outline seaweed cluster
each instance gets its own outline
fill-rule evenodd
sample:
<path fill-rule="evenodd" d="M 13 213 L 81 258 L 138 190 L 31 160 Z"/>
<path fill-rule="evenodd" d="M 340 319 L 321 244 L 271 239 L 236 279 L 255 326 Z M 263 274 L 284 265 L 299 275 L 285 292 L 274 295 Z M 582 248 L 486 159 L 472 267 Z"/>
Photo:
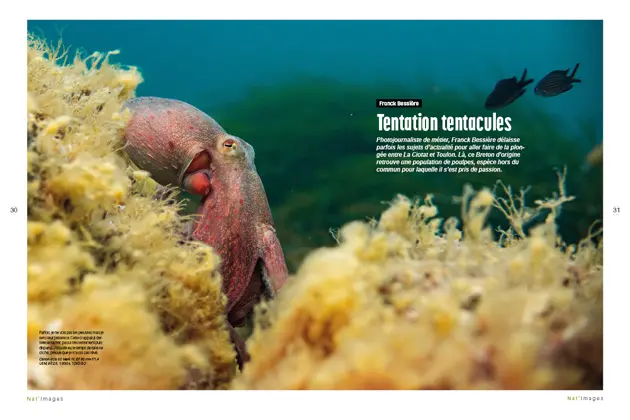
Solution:
<path fill-rule="evenodd" d="M 137 69 L 111 65 L 108 54 L 96 53 L 66 64 L 67 51 L 31 37 L 28 41 L 28 382 L 31 389 L 594 389 L 602 388 L 602 229 L 591 228 L 585 238 L 572 245 L 564 242 L 558 228 L 559 215 L 577 201 L 566 193 L 566 172 L 558 173 L 558 192 L 527 206 L 524 191 L 515 192 L 500 182 L 494 190 L 466 186 L 460 201 L 460 218 L 441 217 L 432 195 L 420 200 L 398 195 L 377 219 L 351 222 L 332 232 L 338 244 L 305 252 L 305 258 L 275 300 L 257 306 L 253 331 L 248 343 L 251 359 L 240 374 L 235 372 L 234 353 L 225 324 L 225 299 L 217 269 L 220 258 L 206 245 L 182 240 L 187 220 L 173 190 L 156 188 L 149 174 L 132 167 L 121 151 L 121 137 L 130 115 L 120 109 L 142 80 Z M 41 330 L 95 330 L 104 332 L 99 361 L 82 366 L 52 366 L 39 364 L 38 342 Z M 317 176 L 317 193 L 292 193 L 292 211 L 280 212 L 286 216 L 298 210 L 302 218 L 320 217 L 328 213 L 321 208 L 336 202 L 338 192 L 327 190 L 341 171 L 333 168 Z M 369 156 L 352 157 L 349 149 L 343 174 L 351 176 L 354 168 L 364 168 Z M 492 230 L 491 210 L 506 219 L 510 228 Z M 359 193 L 378 190 L 387 178 L 375 183 L 357 183 Z M 356 203 L 351 213 L 372 214 L 375 206 L 362 207 L 368 198 Z M 316 211 L 303 209 L 306 202 L 320 204 Z M 304 236 L 287 221 L 285 231 Z"/>
<path fill-rule="evenodd" d="M 205 244 L 182 242 L 180 233 L 185 221 L 179 214 L 181 203 L 177 203 L 174 193 L 155 200 L 153 186 L 146 172 L 134 170 L 120 151 L 122 134 L 130 115 L 121 111 L 121 104 L 133 95 L 142 78 L 137 69 L 113 65 L 109 61 L 110 54 L 95 53 L 83 58 L 78 54 L 71 64 L 63 44 L 52 46 L 37 38 L 28 37 L 28 386 L 32 389 L 140 389 L 225 388 L 235 373 L 234 353 L 225 324 L 224 312 L 226 301 L 217 269 L 220 258 Z M 103 347 L 96 361 L 89 362 L 84 366 L 39 364 L 38 341 L 42 330 L 103 331 Z"/>
<path fill-rule="evenodd" d="M 515 194 L 500 182 L 494 191 L 467 186 L 461 199 L 461 218 L 440 219 L 431 197 L 414 201 L 399 195 L 376 221 L 350 223 L 334 233 L 339 245 L 311 252 L 275 302 L 258 309 L 254 331 L 248 344 L 252 360 L 233 384 L 234 389 L 602 389 L 602 246 L 599 231 L 591 230 L 589 236 L 574 246 L 563 243 L 557 232 L 556 220 L 563 205 L 574 198 L 565 194 L 565 173 L 558 173 L 560 191 L 548 199 L 538 200 L 532 208 L 525 206 L 525 191 Z M 506 215 L 511 225 L 496 242 L 486 218 L 492 208 Z M 525 233 L 524 225 L 542 216 L 545 220 Z"/>

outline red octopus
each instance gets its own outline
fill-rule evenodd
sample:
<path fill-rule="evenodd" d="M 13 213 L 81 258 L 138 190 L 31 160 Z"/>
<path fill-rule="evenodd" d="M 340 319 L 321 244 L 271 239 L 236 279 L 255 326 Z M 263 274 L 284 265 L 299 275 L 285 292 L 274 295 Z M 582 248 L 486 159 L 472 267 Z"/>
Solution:
<path fill-rule="evenodd" d="M 223 289 L 227 297 L 227 321 L 240 368 L 249 358 L 245 345 L 233 327 L 242 325 L 262 296 L 273 298 L 285 282 L 288 274 L 282 247 L 275 233 L 274 224 L 264 188 L 254 163 L 254 149 L 245 141 L 228 133 L 211 117 L 189 104 L 177 100 L 152 97 L 139 97 L 128 101 L 125 105 L 133 114 L 125 132 L 125 149 L 131 159 L 140 169 L 148 171 L 156 182 L 163 185 L 176 185 L 192 193 L 203 197 L 191 238 L 211 245 L 221 258 L 220 270 L 223 280 Z"/>

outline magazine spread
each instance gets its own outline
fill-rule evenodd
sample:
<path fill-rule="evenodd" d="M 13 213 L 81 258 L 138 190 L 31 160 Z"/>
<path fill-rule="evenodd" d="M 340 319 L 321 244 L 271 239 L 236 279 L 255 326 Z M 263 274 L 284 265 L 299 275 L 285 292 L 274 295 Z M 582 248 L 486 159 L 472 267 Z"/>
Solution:
<path fill-rule="evenodd" d="M 65 398 L 61 391 L 96 390 L 573 390 L 568 398 L 602 399 L 603 379 L 603 216 L 621 209 L 603 209 L 603 21 L 594 20 L 29 20 L 27 35 L 27 209 L 15 207 L 15 213 L 27 211 L 27 335 L 25 385 L 40 398 Z"/>

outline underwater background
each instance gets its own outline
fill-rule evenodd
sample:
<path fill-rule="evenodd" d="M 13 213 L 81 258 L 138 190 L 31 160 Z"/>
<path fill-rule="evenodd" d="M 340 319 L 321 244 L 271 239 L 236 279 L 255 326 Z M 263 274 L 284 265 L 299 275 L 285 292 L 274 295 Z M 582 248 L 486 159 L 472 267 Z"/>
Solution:
<path fill-rule="evenodd" d="M 28 31 L 53 41 L 62 38 L 65 45 L 88 52 L 121 50 L 112 61 L 138 66 L 145 81 L 137 89 L 137 96 L 161 96 L 186 101 L 211 115 L 229 132 L 244 139 L 255 147 L 257 168 L 265 187 L 290 270 L 294 270 L 308 250 L 335 242 L 329 231 L 352 220 L 376 216 L 397 193 L 421 197 L 432 192 L 443 217 L 459 215 L 459 207 L 450 197 L 461 194 L 465 182 L 477 187 L 494 184 L 499 178 L 515 188 L 531 186 L 531 197 L 547 197 L 557 188 L 556 167 L 568 166 L 567 191 L 577 199 L 565 205 L 558 221 L 561 235 L 570 244 L 585 236 L 591 223 L 602 216 L 602 169 L 586 162 L 587 154 L 602 141 L 603 63 L 603 23 L 597 21 L 28 21 Z M 552 70 L 572 68 L 578 63 L 581 82 L 570 91 L 553 99 L 534 96 L 532 84 L 524 96 L 496 114 L 512 117 L 513 130 L 508 134 L 526 146 L 519 166 L 497 174 L 384 174 L 375 172 L 375 139 L 378 135 L 375 98 L 423 97 L 423 115 L 489 115 L 482 105 L 498 79 L 521 75 L 525 67 L 535 83 Z M 492 225 L 506 225 L 500 214 L 489 218 Z M 391 109 L 387 115 L 397 115 L 401 112 Z"/>

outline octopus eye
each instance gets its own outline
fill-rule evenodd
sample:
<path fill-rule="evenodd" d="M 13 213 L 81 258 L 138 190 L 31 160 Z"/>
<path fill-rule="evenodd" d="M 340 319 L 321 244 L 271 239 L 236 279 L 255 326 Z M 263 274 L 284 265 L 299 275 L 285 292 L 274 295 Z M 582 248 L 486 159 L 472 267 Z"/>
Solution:
<path fill-rule="evenodd" d="M 227 139 L 229 140 L 224 141 L 223 146 L 228 149 L 234 149 L 236 148 L 236 144 L 235 140 L 231 139 Z"/>

